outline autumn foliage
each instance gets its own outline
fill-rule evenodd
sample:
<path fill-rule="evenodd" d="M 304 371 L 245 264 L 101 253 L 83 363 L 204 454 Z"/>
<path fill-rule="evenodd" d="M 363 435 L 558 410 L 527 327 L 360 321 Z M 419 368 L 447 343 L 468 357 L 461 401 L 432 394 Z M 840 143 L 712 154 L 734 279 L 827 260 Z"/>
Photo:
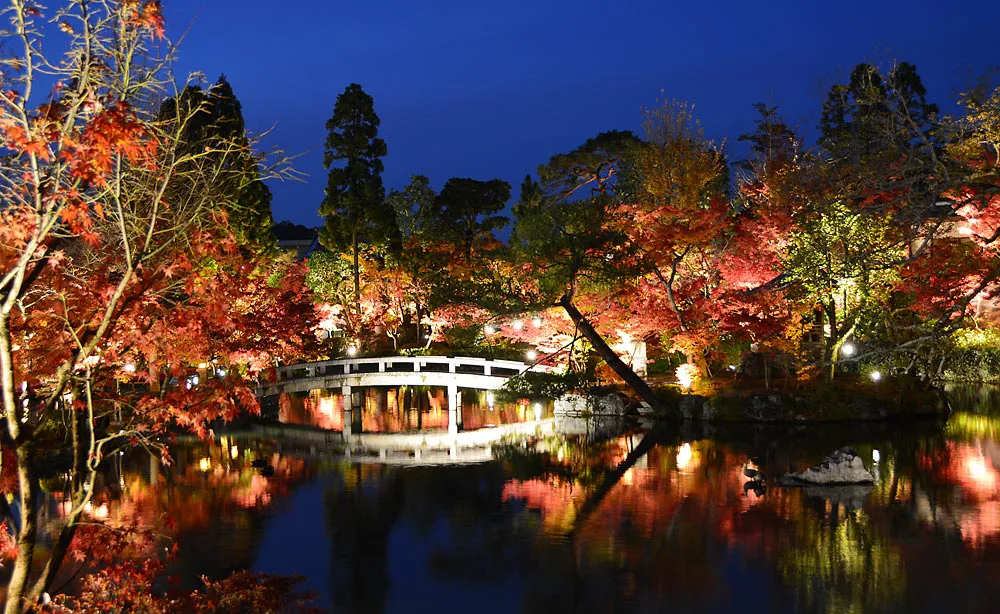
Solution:
<path fill-rule="evenodd" d="M 94 3 L 70 2 L 57 14 L 67 54 L 45 55 L 60 45 L 46 38 L 42 8 L 15 2 L 4 12 L 11 21 L 12 54 L 5 56 L 0 112 L 0 201 L 0 378 L 6 427 L 2 443 L 7 491 L 20 497 L 17 553 L 7 591 L 6 612 L 19 612 L 49 588 L 71 548 L 81 516 L 91 503 L 97 473 L 114 450 L 139 444 L 163 452 L 162 434 L 177 426 L 204 436 L 215 421 L 259 410 L 254 391 L 256 379 L 278 359 L 308 354 L 314 308 L 304 284 L 304 267 L 265 255 L 252 256 L 237 243 L 228 217 L 230 195 L 216 185 L 239 185 L 240 165 L 227 164 L 232 156 L 252 157 L 246 137 L 197 149 L 184 146 L 184 126 L 199 109 L 183 107 L 162 119 L 156 105 L 168 86 L 169 46 L 158 46 L 165 33 L 160 2 L 123 1 Z M 39 462 L 57 440 L 52 434 L 65 432 L 71 456 L 65 514 L 46 559 L 37 566 Z M 53 76 L 51 92 L 39 97 L 40 71 Z"/>

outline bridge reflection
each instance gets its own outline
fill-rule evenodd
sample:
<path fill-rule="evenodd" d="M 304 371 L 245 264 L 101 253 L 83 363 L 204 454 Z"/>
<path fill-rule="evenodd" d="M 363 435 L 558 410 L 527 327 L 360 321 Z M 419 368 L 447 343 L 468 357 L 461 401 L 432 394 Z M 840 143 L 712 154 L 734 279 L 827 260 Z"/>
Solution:
<path fill-rule="evenodd" d="M 449 427 L 449 409 L 447 388 L 438 386 L 400 386 L 394 387 L 374 386 L 352 391 L 359 410 L 351 412 L 353 422 L 350 431 L 354 433 L 401 433 L 425 431 L 447 431 Z M 458 389 L 458 399 L 461 406 L 458 430 L 466 431 L 531 421 L 552 417 L 552 402 L 530 402 L 526 400 L 507 402 L 496 399 L 491 391 L 472 389 Z M 278 422 L 313 427 L 339 432 L 344 432 L 345 418 L 344 394 L 341 390 L 314 389 L 307 392 L 281 393 L 278 397 Z"/>

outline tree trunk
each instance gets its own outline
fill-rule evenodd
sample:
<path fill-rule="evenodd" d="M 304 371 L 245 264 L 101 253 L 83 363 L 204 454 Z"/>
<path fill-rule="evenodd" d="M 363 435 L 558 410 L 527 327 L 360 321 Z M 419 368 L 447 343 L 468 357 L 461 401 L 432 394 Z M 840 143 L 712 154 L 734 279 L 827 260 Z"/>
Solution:
<path fill-rule="evenodd" d="M 656 411 L 662 414 L 666 414 L 668 410 L 643 379 L 638 376 L 628 365 L 623 362 L 573 304 L 571 295 L 564 295 L 560 300 L 560 304 L 565 310 L 583 335 L 612 369 L 620 376 L 633 391 Z"/>
<path fill-rule="evenodd" d="M 57 538 L 53 544 L 51 553 L 40 575 L 25 596 L 30 603 L 36 603 L 42 594 L 50 589 L 52 583 L 63 562 L 75 535 L 78 523 L 80 512 L 76 511 L 66 518 L 66 523 L 61 529 Z M 74 499 L 73 503 L 75 511 L 80 502 Z"/>
<path fill-rule="evenodd" d="M 826 379 L 831 382 L 834 380 L 836 368 L 836 341 L 830 338 L 830 342 L 826 345 L 824 353 L 824 365 L 828 365 L 828 369 L 826 375 Z"/>
<path fill-rule="evenodd" d="M 34 499 L 35 487 L 37 480 L 31 468 L 32 456 L 30 446 L 22 445 L 16 449 L 19 490 L 21 507 L 20 512 L 21 525 L 17 540 L 17 553 L 11 577 L 8 583 L 4 614 L 19 614 L 26 609 L 25 594 L 28 587 L 28 577 L 31 569 L 37 537 L 37 512 Z M 8 421 L 17 419 L 16 416 L 8 416 Z"/>
<path fill-rule="evenodd" d="M 360 292 L 359 246 L 356 236 L 352 238 L 353 248 L 353 272 L 355 308 L 357 327 L 359 330 L 361 319 Z"/>
<path fill-rule="evenodd" d="M 41 573 L 26 595 L 29 602 L 35 603 L 43 592 L 48 591 L 62 565 L 77 530 L 77 523 L 86 503 L 93 495 L 94 471 L 87 459 L 94 447 L 89 443 L 93 440 L 93 426 L 91 421 L 71 406 L 72 424 L 71 434 L 73 439 L 74 459 L 71 487 L 73 495 L 70 499 L 73 507 L 51 548 L 51 552 Z M 80 392 L 74 386 L 74 397 Z M 87 396 L 88 404 L 91 396 Z"/>
<path fill-rule="evenodd" d="M 420 345 L 424 341 L 422 337 L 422 325 L 421 327 L 422 313 L 420 301 L 415 301 L 415 329 L 416 333 L 414 346 Z"/>

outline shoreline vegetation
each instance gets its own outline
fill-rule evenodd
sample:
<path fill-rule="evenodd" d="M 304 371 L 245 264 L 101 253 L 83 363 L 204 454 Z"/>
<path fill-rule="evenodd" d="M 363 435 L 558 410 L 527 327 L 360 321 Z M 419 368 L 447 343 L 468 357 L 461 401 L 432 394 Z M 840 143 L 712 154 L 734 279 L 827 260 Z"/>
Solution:
<path fill-rule="evenodd" d="M 571 414 L 637 414 L 658 420 L 691 420 L 708 422 L 796 424 L 809 423 L 919 420 L 948 417 L 951 413 L 951 405 L 943 382 L 928 382 L 905 376 L 891 376 L 872 382 L 857 375 L 849 375 L 833 380 L 765 384 L 764 380 L 702 379 L 693 389 L 684 389 L 675 384 L 653 385 L 653 391 L 661 402 L 661 409 L 657 410 L 647 407 L 625 387 L 596 387 L 586 392 L 563 391 L 556 404 Z M 618 396 L 622 401 L 610 400 L 611 395 Z M 576 411 L 579 406 L 589 408 L 583 412 Z M 581 401 L 578 397 L 590 397 L 588 402 Z"/>

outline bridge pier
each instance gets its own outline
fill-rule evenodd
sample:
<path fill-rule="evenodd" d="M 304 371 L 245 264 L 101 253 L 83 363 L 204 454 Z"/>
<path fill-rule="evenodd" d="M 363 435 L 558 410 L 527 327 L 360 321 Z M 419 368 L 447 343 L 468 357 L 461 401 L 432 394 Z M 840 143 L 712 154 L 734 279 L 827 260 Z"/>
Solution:
<path fill-rule="evenodd" d="M 461 396 L 458 390 L 458 386 L 454 384 L 449 384 L 447 388 L 448 392 L 448 409 L 449 413 L 448 428 L 449 435 L 457 435 L 459 431 L 461 415 Z"/>
<path fill-rule="evenodd" d="M 344 384 L 341 388 L 343 403 L 343 435 L 346 439 L 352 435 L 353 419 L 353 405 L 352 386 Z"/>

